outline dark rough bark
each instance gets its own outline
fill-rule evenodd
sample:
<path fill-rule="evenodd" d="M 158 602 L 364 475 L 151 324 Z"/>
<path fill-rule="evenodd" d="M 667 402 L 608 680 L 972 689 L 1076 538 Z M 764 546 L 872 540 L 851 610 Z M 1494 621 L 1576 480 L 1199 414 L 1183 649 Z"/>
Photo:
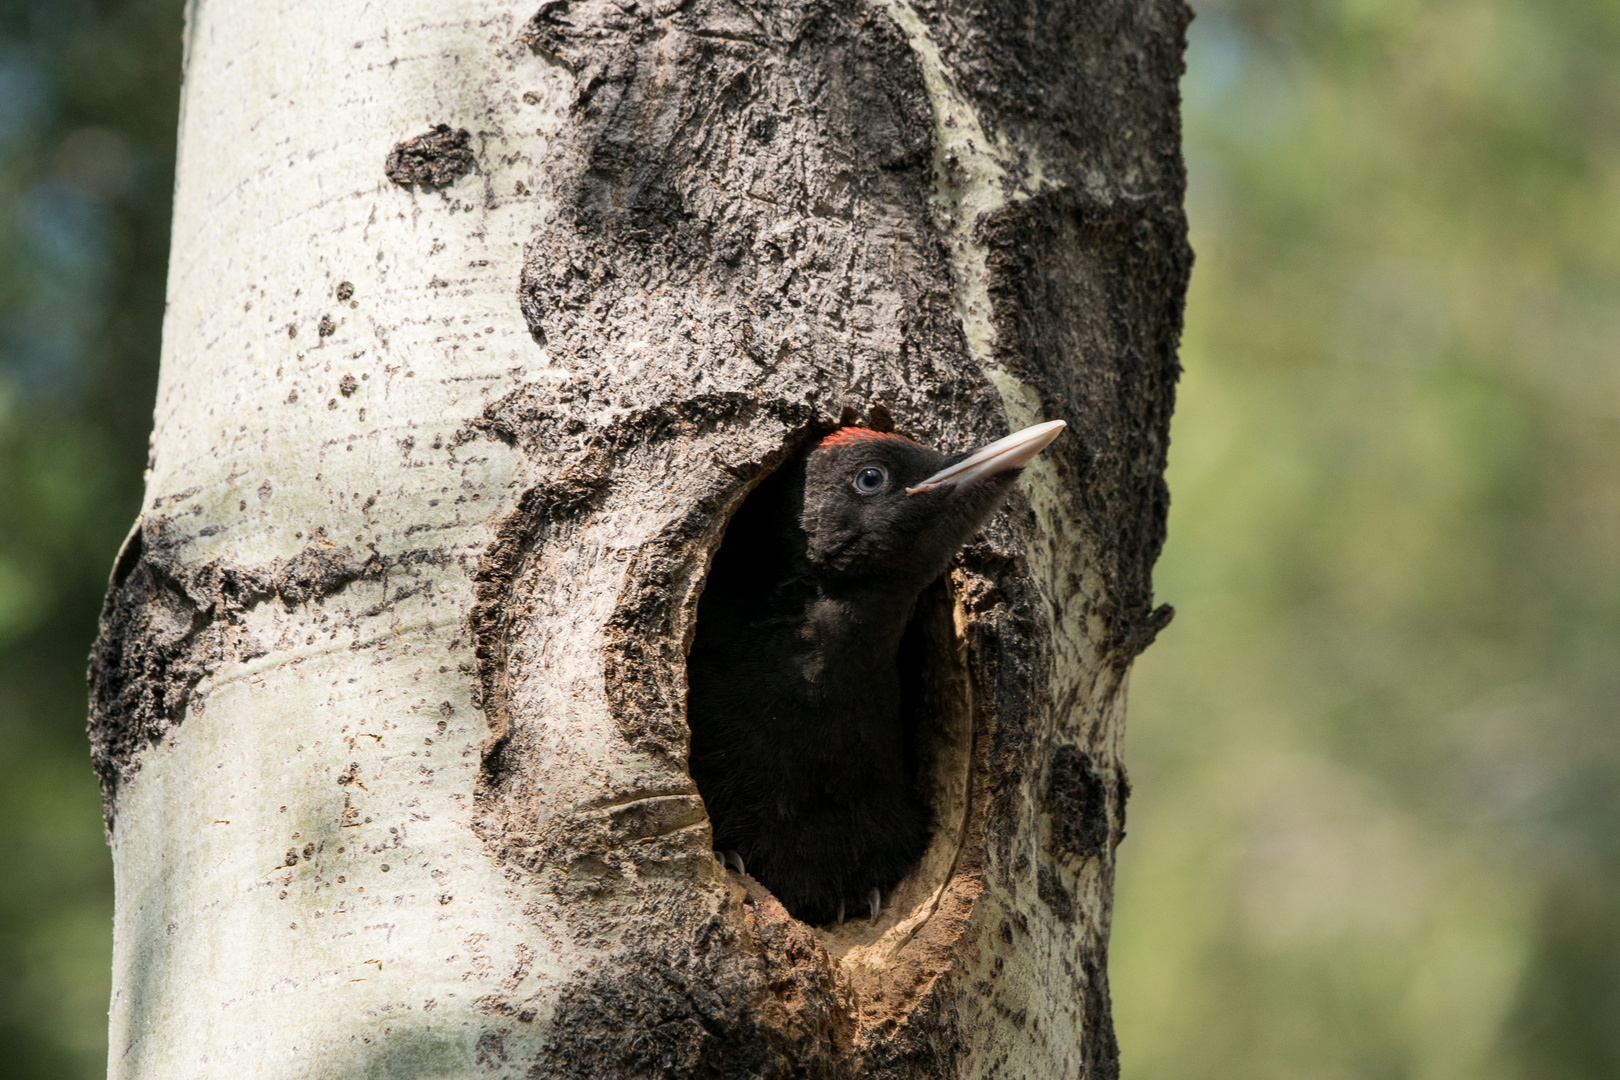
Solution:
<path fill-rule="evenodd" d="M 1176 349 L 1190 260 L 1179 202 L 1104 203 L 1067 191 L 1018 203 L 981 222 L 979 232 L 989 249 L 990 288 L 997 330 L 996 359 L 1033 387 L 1075 434 L 1052 447 L 1103 558 L 1105 649 L 1120 668 L 1146 648 L 1174 614 L 1168 607 L 1152 608 L 1151 570 L 1165 538 L 1169 498 L 1163 475 L 1174 384 L 1179 371 Z"/>
<path fill-rule="evenodd" d="M 1051 850 L 1060 857 L 1081 861 L 1101 854 L 1109 840 L 1109 825 L 1106 783 L 1093 768 L 1089 756 L 1068 745 L 1060 745 L 1054 750 L 1048 769 L 1047 785 L 1042 810 L 1050 822 Z"/>
<path fill-rule="evenodd" d="M 1179 90 L 1185 29 L 1193 14 L 1184 3 L 1072 2 L 1042 4 L 1032 0 L 922 0 L 916 3 L 957 82 L 976 100 L 981 121 L 989 131 L 1003 133 L 1037 151 L 1049 178 L 1103 206 L 1123 202 L 1179 217 L 1185 176 L 1180 150 Z M 1185 249 L 1179 236 L 1172 236 L 1165 253 L 1186 268 Z"/>
<path fill-rule="evenodd" d="M 385 176 L 396 184 L 419 184 L 431 187 L 442 187 L 453 183 L 474 168 L 475 155 L 471 147 L 471 135 L 465 128 L 453 129 L 441 122 L 429 132 L 397 143 L 387 157 L 384 167 Z"/>

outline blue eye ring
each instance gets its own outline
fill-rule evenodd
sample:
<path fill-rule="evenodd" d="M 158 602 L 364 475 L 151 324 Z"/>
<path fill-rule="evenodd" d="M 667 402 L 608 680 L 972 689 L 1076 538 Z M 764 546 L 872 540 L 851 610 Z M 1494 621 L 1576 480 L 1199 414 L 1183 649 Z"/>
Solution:
<path fill-rule="evenodd" d="M 882 490 L 887 484 L 889 477 L 887 471 L 880 466 L 868 465 L 857 470 L 853 479 L 853 486 L 858 493 L 864 495 L 872 495 Z"/>

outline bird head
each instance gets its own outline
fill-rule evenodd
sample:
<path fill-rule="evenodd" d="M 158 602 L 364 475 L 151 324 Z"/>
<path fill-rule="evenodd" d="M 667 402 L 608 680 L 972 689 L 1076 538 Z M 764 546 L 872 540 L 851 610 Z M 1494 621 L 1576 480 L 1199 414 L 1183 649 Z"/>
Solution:
<path fill-rule="evenodd" d="M 948 456 L 896 434 L 846 426 L 821 439 L 805 457 L 801 524 L 807 540 L 807 556 L 822 572 L 849 579 L 880 577 L 893 586 L 920 589 L 945 571 L 952 557 L 993 512 L 1024 465 L 1059 434 L 1066 424 L 1055 421 L 1026 428 L 976 451 Z"/>

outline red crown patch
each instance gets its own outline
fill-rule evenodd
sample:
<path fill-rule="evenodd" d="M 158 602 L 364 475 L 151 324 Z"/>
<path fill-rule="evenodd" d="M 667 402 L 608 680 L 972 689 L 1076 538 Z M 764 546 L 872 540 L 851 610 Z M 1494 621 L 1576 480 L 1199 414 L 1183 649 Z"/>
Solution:
<path fill-rule="evenodd" d="M 817 450 L 830 449 L 860 442 L 879 441 L 889 441 L 902 442 L 915 445 L 914 441 L 894 433 L 878 431 L 866 428 L 849 426 L 841 428 L 822 438 L 817 445 Z"/>

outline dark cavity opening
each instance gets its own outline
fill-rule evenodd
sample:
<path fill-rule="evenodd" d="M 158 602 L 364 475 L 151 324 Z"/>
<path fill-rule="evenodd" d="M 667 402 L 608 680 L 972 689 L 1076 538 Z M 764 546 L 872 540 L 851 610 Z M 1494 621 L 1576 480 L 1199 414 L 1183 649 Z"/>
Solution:
<path fill-rule="evenodd" d="M 915 792 L 929 812 L 929 832 L 924 852 L 884 897 L 879 919 L 871 921 L 865 906 L 847 905 L 845 923 L 817 922 L 814 928 L 837 960 L 857 948 L 864 963 L 874 963 L 912 938 L 937 904 L 942 889 L 952 876 L 968 825 L 973 744 L 972 697 L 956 601 L 949 572 L 922 591 L 904 631 L 897 654 L 905 766 Z M 777 579 L 788 552 L 783 550 L 781 523 L 770 520 L 770 510 L 790 470 L 784 469 L 764 480 L 739 506 L 722 535 L 697 605 L 689 662 L 719 636 L 747 634 L 736 614 Z M 713 801 L 715 780 L 694 763 L 693 777 L 707 805 Z"/>

